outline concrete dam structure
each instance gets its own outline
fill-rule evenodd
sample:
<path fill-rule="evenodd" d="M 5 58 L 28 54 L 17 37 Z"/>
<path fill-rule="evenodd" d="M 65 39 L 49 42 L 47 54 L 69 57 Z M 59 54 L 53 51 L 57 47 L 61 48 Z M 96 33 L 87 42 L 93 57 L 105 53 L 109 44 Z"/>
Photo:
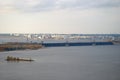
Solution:
<path fill-rule="evenodd" d="M 67 43 L 68 42 L 64 43 L 43 43 L 41 44 L 45 47 L 56 47 L 69 46 L 86 46 L 99 45 L 113 45 L 113 42 L 73 42 Z"/>

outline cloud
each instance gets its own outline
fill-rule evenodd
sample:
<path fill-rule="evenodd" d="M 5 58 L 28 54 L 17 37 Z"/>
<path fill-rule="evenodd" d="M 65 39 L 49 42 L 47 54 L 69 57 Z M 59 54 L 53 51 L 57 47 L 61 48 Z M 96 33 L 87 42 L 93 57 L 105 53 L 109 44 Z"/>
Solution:
<path fill-rule="evenodd" d="M 62 7 L 67 8 L 91 8 L 104 7 L 116 7 L 120 6 L 120 0 L 58 0 L 58 3 L 60 4 L 56 5 Z"/>
<path fill-rule="evenodd" d="M 14 5 L 15 3 L 14 4 L 15 0 L 0 0 L 0 14 L 3 13 L 4 14 L 5 13 L 9 13 L 18 11 Z"/>
<path fill-rule="evenodd" d="M 86 9 L 93 8 L 97 8 L 112 7 L 120 7 L 120 0 L 0 0 L 0 11 L 16 11 L 31 12 L 35 12 L 46 11 L 60 9 L 71 9 L 80 8 L 84 9 L 88 8 Z"/>
<path fill-rule="evenodd" d="M 36 12 L 48 10 L 54 9 L 56 0 L 19 0 L 21 1 L 16 1 L 15 7 L 20 10 L 27 12 Z"/>

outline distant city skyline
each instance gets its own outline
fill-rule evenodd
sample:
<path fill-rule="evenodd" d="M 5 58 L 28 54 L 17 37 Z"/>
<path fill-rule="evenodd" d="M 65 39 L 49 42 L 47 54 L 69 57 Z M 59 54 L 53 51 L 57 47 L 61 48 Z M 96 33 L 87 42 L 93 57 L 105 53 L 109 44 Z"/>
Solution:
<path fill-rule="evenodd" d="M 66 34 L 70 34 L 74 33 L 79 34 L 120 34 L 120 0 L 0 0 L 0 33 L 51 33 Z"/>

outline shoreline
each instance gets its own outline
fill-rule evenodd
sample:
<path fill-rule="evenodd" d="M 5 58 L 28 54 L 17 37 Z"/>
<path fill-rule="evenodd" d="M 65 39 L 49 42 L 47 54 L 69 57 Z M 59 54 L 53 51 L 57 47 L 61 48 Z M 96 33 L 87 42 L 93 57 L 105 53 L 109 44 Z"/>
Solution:
<path fill-rule="evenodd" d="M 27 50 L 27 49 L 31 50 L 35 50 L 40 49 L 44 47 L 56 47 L 71 46 L 92 46 L 107 45 L 117 45 L 115 44 L 117 43 L 108 41 L 106 42 L 73 42 L 59 43 L 40 43 L 42 44 L 38 43 L 25 43 L 11 42 L 3 44 L 0 44 L 0 52 L 6 51 L 10 51 L 23 50 Z"/>
<path fill-rule="evenodd" d="M 4 44 L 0 44 L 0 52 L 5 51 L 9 51 L 22 50 L 30 49 L 31 50 L 36 50 L 42 48 L 43 46 L 39 44 L 35 43 L 6 43 Z"/>

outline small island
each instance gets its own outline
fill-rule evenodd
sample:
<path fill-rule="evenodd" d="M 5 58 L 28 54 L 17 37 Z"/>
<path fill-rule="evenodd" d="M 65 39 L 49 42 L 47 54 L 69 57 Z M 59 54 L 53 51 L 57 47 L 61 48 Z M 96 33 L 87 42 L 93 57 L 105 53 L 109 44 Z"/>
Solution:
<path fill-rule="evenodd" d="M 33 61 L 35 61 L 30 58 L 26 59 L 28 58 L 22 58 L 10 56 L 6 56 L 8 57 L 4 60 L 9 61 L 31 61 L 29 62 Z"/>

